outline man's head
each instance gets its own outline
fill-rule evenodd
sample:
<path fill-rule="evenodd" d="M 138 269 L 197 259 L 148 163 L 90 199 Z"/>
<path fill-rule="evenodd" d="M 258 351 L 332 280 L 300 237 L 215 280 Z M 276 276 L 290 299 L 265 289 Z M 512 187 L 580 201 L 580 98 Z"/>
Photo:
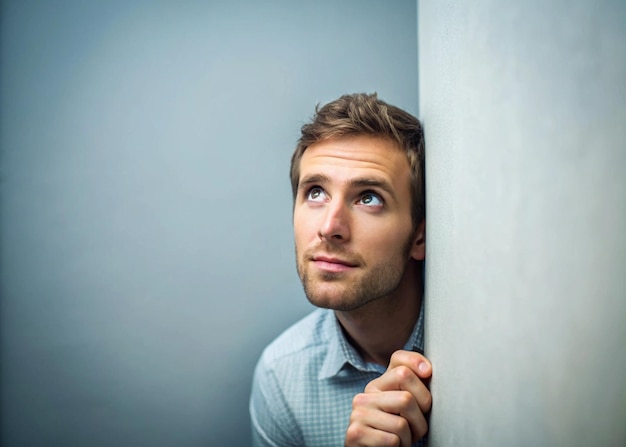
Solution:
<path fill-rule="evenodd" d="M 423 177 L 424 155 L 422 128 L 418 120 L 407 113 L 380 100 L 374 95 L 359 95 L 344 96 L 318 110 L 312 123 L 302 127 L 302 136 L 292 159 L 292 185 L 294 189 L 294 228 L 298 271 L 309 299 L 315 305 L 343 311 L 355 310 L 381 298 L 412 300 L 421 284 L 419 265 L 425 255 L 424 186 Z"/>
<path fill-rule="evenodd" d="M 324 140 L 360 136 L 378 137 L 392 142 L 405 152 L 411 171 L 411 191 L 412 205 L 411 216 L 415 229 L 425 217 L 424 138 L 420 121 L 410 114 L 379 99 L 376 94 L 361 94 L 342 95 L 340 98 L 321 107 L 316 107 L 316 113 L 312 121 L 301 127 L 301 135 L 291 160 L 291 169 L 290 174 L 293 196 L 295 201 L 300 175 L 300 162 L 303 154 L 310 145 Z"/>

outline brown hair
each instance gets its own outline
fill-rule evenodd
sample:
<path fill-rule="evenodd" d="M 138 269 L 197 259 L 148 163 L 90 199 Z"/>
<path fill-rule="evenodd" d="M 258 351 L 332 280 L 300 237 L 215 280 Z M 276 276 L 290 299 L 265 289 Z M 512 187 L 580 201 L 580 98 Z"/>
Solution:
<path fill-rule="evenodd" d="M 366 135 L 385 138 L 395 143 L 405 152 L 411 171 L 412 222 L 415 229 L 425 217 L 424 139 L 422 126 L 419 120 L 410 114 L 379 99 L 376 93 L 371 94 L 358 93 L 343 96 L 321 107 L 317 104 L 315 115 L 310 123 L 303 125 L 301 129 L 301 136 L 292 157 L 290 174 L 294 201 L 297 194 L 300 172 L 300 161 L 305 150 L 312 144 L 329 139 Z"/>

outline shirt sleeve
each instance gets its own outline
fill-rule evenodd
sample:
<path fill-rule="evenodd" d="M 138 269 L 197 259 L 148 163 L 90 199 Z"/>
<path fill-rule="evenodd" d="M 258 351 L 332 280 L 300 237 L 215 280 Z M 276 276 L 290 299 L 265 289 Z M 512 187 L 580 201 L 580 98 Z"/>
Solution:
<path fill-rule="evenodd" d="M 300 446 L 304 445 L 301 433 L 294 416 L 287 403 L 274 371 L 266 363 L 263 355 L 257 365 L 254 375 L 250 400 L 250 412 L 252 431 L 252 447 L 281 447 Z"/>

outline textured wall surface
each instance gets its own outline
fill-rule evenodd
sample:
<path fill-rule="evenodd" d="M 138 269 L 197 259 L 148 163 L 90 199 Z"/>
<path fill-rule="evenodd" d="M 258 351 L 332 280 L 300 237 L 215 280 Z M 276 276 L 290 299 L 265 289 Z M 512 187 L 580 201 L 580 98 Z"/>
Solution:
<path fill-rule="evenodd" d="M 626 120 L 626 3 L 617 1 L 575 2 L 419 1 L 420 112 L 426 127 L 428 187 L 427 352 L 434 365 L 430 446 L 626 446 Z"/>
<path fill-rule="evenodd" d="M 249 446 L 248 396 L 253 367 L 264 345 L 287 326 L 310 310 L 294 269 L 288 162 L 302 123 L 312 115 L 314 105 L 347 92 L 377 90 L 383 98 L 417 112 L 416 3 L 412 0 L 388 2 L 383 0 L 319 1 L 187 1 L 181 2 L 123 1 L 89 2 L 64 0 L 51 2 L 2 1 L 0 20 L 1 94 L 1 349 L 2 446 Z"/>

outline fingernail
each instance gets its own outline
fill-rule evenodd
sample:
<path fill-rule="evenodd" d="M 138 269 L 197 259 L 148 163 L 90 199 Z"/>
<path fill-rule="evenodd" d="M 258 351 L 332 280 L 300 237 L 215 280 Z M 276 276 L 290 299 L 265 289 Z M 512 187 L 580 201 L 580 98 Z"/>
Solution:
<path fill-rule="evenodd" d="M 429 369 L 429 365 L 425 362 L 421 362 L 418 366 L 418 368 L 421 372 L 426 373 L 428 373 Z"/>

